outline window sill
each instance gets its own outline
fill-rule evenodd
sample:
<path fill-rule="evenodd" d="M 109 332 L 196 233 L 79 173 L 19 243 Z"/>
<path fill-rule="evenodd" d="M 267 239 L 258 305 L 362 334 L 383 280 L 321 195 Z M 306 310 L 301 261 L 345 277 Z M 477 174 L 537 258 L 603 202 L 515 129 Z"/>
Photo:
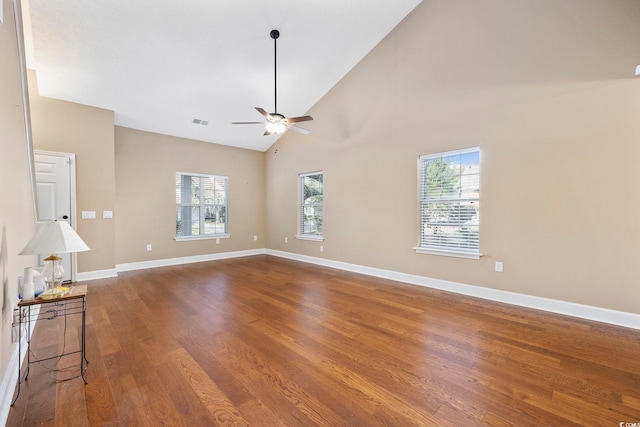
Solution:
<path fill-rule="evenodd" d="M 307 235 L 301 234 L 303 235 L 295 235 L 295 238 L 300 240 L 319 241 L 324 241 L 324 237 L 321 235 Z"/>
<path fill-rule="evenodd" d="M 415 247 L 414 249 L 416 253 L 443 256 L 455 257 L 469 259 L 480 259 L 483 255 L 479 253 L 463 252 L 459 251 L 436 249 L 432 249 L 420 247 Z"/>
<path fill-rule="evenodd" d="M 230 238 L 230 234 L 217 234 L 215 235 L 209 235 L 187 236 L 183 236 L 174 238 L 174 240 L 179 241 L 183 241 L 204 240 L 218 239 L 225 238 Z"/>

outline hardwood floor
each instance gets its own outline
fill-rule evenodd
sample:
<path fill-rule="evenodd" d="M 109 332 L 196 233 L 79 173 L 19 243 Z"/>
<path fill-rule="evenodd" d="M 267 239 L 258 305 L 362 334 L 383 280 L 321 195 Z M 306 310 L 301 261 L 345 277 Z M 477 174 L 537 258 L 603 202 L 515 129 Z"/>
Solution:
<path fill-rule="evenodd" d="M 496 303 L 282 259 L 266 255 L 122 273 L 116 278 L 87 282 L 87 386 L 78 377 L 78 355 L 64 357 L 57 366 L 72 368 L 53 373 L 38 364 L 32 365 L 29 378 L 9 415 L 8 426 L 228 426 L 477 426 L 570 426 L 574 425 L 617 426 L 621 423 L 640 423 L 640 332 Z M 65 320 L 39 321 L 34 334 L 35 353 L 51 354 L 62 347 Z M 79 321 L 67 320 L 66 347 L 78 346 Z"/>

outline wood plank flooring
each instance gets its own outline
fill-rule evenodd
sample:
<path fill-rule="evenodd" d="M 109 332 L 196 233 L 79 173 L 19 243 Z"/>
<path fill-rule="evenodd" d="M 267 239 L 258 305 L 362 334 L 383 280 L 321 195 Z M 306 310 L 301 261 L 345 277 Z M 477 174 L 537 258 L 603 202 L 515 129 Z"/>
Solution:
<path fill-rule="evenodd" d="M 64 357 L 56 367 L 70 369 L 49 373 L 51 366 L 33 365 L 21 395 L 9 415 L 8 426 L 516 426 L 618 426 L 622 423 L 640 423 L 640 332 L 482 300 L 306 264 L 265 255 L 122 273 L 116 278 L 88 282 L 87 327 L 88 386 L 78 376 L 79 355 Z M 43 354 L 79 345 L 80 320 L 67 320 L 59 319 L 38 322 L 34 335 L 34 353 Z"/>

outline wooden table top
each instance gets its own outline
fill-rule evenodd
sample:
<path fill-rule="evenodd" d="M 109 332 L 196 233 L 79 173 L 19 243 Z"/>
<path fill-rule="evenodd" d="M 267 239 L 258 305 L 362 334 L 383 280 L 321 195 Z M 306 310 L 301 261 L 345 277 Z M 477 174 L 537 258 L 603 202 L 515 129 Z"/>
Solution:
<path fill-rule="evenodd" d="M 29 300 L 21 300 L 18 302 L 18 306 L 21 307 L 40 304 L 46 303 L 57 302 L 68 300 L 83 298 L 87 295 L 87 284 L 83 285 L 78 285 L 70 286 L 70 293 L 57 297 L 49 298 L 45 298 L 37 297 L 33 299 Z"/>

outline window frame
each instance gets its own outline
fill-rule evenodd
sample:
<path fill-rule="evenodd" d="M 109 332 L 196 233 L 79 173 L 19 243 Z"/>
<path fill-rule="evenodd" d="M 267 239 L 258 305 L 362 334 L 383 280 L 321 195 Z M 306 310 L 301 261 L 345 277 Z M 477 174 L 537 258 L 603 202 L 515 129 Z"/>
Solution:
<path fill-rule="evenodd" d="M 208 204 L 201 200 L 197 203 L 179 203 L 175 197 L 175 204 L 176 208 L 175 215 L 176 226 L 175 235 L 175 240 L 180 241 L 201 240 L 212 239 L 229 238 L 229 211 L 228 207 L 229 191 L 229 176 L 196 173 L 175 171 L 175 180 L 176 184 L 175 188 L 176 196 L 178 192 L 178 176 L 188 176 L 202 180 L 207 178 L 214 180 L 218 180 L 222 179 L 224 183 L 224 202 L 220 203 Z M 178 215 L 179 209 L 189 206 L 192 207 L 196 206 L 200 208 L 208 206 L 221 206 L 224 211 L 224 232 L 206 233 L 206 216 L 201 208 L 198 218 L 199 228 L 199 234 L 193 235 L 178 236 Z M 202 181 L 200 181 L 200 188 L 202 188 Z"/>
<path fill-rule="evenodd" d="M 471 259 L 479 259 L 483 256 L 480 250 L 480 183 L 482 170 L 481 163 L 481 151 L 480 146 L 476 146 L 467 148 L 429 154 L 419 155 L 417 164 L 418 192 L 418 209 L 417 213 L 418 221 L 418 244 L 414 249 L 415 253 L 457 257 Z M 440 202 L 438 203 L 453 204 L 464 202 L 475 203 L 476 213 L 478 223 L 477 228 L 477 245 L 473 248 L 456 247 L 455 245 L 423 245 L 423 228 L 426 221 L 423 215 L 423 206 L 428 200 Z M 451 156 L 469 154 L 472 153 L 477 153 L 478 157 L 477 174 L 477 197 L 432 198 L 426 197 L 423 200 L 424 190 L 423 185 L 426 181 L 424 177 L 425 172 L 425 160 L 434 159 L 440 159 Z M 460 175 L 461 179 L 463 175 L 461 171 Z M 462 187 L 459 189 L 461 195 Z M 470 173 L 468 176 L 475 175 Z"/>
<path fill-rule="evenodd" d="M 317 171 L 298 174 L 298 204 L 297 215 L 298 227 L 297 225 L 298 232 L 295 236 L 299 240 L 324 241 L 324 210 L 324 172 L 321 170 Z M 311 176 L 315 176 L 317 175 L 322 175 L 322 202 L 319 204 L 309 204 L 305 205 L 304 190 L 304 179 Z M 303 229 L 304 227 L 304 210 L 305 206 L 313 206 L 321 206 L 321 213 L 320 217 L 321 221 L 321 230 L 316 233 L 305 233 Z"/>

